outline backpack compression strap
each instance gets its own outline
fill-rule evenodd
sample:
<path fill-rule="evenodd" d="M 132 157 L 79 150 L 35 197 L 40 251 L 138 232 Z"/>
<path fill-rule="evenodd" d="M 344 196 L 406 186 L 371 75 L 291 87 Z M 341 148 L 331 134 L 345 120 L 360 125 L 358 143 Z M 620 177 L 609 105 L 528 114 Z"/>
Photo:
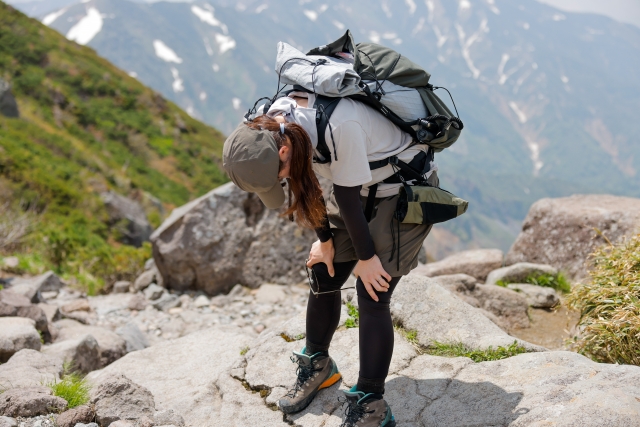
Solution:
<path fill-rule="evenodd" d="M 328 125 L 330 127 L 329 120 L 333 112 L 341 99 L 342 98 L 334 98 L 321 95 L 316 95 L 316 100 L 314 106 L 316 110 L 316 124 L 318 141 L 316 149 L 322 156 L 322 160 L 315 158 L 316 163 L 325 164 L 331 162 L 331 153 L 326 142 L 325 133 Z M 333 140 L 334 152 L 335 154 L 335 142 Z M 335 159 L 337 161 L 337 154 Z"/>

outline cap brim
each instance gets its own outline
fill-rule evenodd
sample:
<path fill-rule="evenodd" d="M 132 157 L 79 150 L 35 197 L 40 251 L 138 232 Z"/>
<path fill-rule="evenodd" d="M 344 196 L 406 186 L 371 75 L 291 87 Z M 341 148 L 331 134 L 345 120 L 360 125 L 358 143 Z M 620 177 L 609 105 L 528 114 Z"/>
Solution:
<path fill-rule="evenodd" d="M 276 182 L 276 183 L 272 188 L 265 192 L 255 192 L 259 197 L 268 209 L 276 209 L 280 207 L 284 203 L 285 199 L 285 194 L 280 182 Z"/>

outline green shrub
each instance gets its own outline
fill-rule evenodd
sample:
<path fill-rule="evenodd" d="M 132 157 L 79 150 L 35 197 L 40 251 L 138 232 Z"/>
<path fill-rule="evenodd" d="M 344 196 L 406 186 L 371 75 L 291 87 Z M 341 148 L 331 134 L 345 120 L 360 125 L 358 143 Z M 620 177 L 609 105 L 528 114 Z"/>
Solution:
<path fill-rule="evenodd" d="M 617 245 L 606 245 L 596 250 L 591 256 L 593 266 L 589 272 L 590 280 L 586 283 L 575 286 L 567 300 L 570 307 L 580 311 L 579 327 L 581 332 L 574 342 L 575 350 L 599 362 L 640 365 L 640 233 L 630 239 Z"/>
<path fill-rule="evenodd" d="M 52 390 L 53 394 L 66 400 L 70 409 L 83 405 L 89 402 L 89 397 L 90 387 L 86 379 L 76 372 L 65 372 L 60 381 L 50 383 L 46 385 Z"/>
<path fill-rule="evenodd" d="M 437 356 L 450 357 L 466 357 L 471 359 L 475 362 L 479 362 L 499 360 L 514 356 L 520 354 L 525 353 L 527 350 L 515 341 L 507 347 L 500 346 L 495 349 L 491 347 L 485 350 L 475 350 L 468 347 L 462 343 L 445 343 L 435 342 L 425 351 L 429 354 Z"/>
<path fill-rule="evenodd" d="M 533 274 L 528 276 L 523 280 L 516 283 L 526 283 L 544 287 L 551 287 L 563 293 L 567 293 L 571 291 L 571 286 L 565 275 L 561 272 L 555 275 L 547 274 Z M 499 286 L 506 287 L 510 284 L 516 282 L 504 280 L 499 280 L 495 283 Z"/>

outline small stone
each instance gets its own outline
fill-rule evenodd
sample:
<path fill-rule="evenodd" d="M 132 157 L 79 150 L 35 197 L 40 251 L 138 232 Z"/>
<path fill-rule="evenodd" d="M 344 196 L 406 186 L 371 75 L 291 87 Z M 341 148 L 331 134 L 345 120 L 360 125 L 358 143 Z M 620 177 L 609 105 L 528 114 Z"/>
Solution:
<path fill-rule="evenodd" d="M 82 405 L 66 411 L 59 415 L 56 419 L 56 427 L 75 427 L 79 423 L 90 423 L 93 419 L 95 415 L 93 409 L 88 405 Z"/>
<path fill-rule="evenodd" d="M 153 307 L 160 311 L 164 311 L 169 309 L 180 305 L 180 301 L 177 295 L 171 294 L 165 292 L 161 297 L 152 303 Z"/>
<path fill-rule="evenodd" d="M 228 296 L 233 297 L 240 296 L 244 294 L 245 293 L 245 289 L 239 284 L 236 284 L 231 290 L 228 295 Z"/>
<path fill-rule="evenodd" d="M 77 299 L 65 304 L 61 308 L 62 313 L 70 313 L 78 311 L 82 311 L 89 312 L 91 309 L 90 305 L 87 299 L 81 298 L 82 299 Z"/>
<path fill-rule="evenodd" d="M 183 308 L 181 307 L 172 307 L 174 308 L 170 308 L 168 311 L 169 314 L 178 314 L 182 312 L 183 310 Z"/>
<path fill-rule="evenodd" d="M 110 424 L 110 427 L 142 427 L 140 423 L 135 424 L 129 421 L 125 420 L 119 420 Z"/>
<path fill-rule="evenodd" d="M 46 301 L 46 300 L 50 300 L 54 299 L 58 296 L 59 292 L 60 291 L 43 291 L 45 292 L 41 292 L 42 299 Z"/>
<path fill-rule="evenodd" d="M 3 263 L 3 267 L 9 269 L 9 270 L 18 267 L 19 263 L 19 259 L 18 258 L 14 256 L 9 256 L 11 257 L 5 257 L 2 262 Z"/>
<path fill-rule="evenodd" d="M 96 417 L 96 421 L 102 425 L 110 425 L 116 421 L 121 420 L 137 420 L 145 416 L 152 416 L 155 411 L 155 405 L 153 396 L 149 390 L 135 383 L 124 375 L 120 374 L 112 374 L 101 380 L 99 384 L 91 390 L 91 403 L 95 405 Z"/>
<path fill-rule="evenodd" d="M 254 330 L 258 333 L 260 333 L 264 331 L 266 327 L 265 326 L 265 325 L 260 323 L 254 326 Z"/>
<path fill-rule="evenodd" d="M 53 395 L 49 387 L 39 386 L 34 387 L 20 388 L 14 388 L 7 390 L 0 395 L 0 412 L 6 416 L 15 417 L 34 417 L 40 415 L 46 415 L 54 411 L 63 411 L 67 406 L 67 402 L 63 399 Z"/>
<path fill-rule="evenodd" d="M 279 285 L 269 284 L 263 284 L 257 291 L 255 296 L 258 303 L 267 304 L 272 304 L 277 303 L 285 299 L 286 295 L 284 292 L 283 287 Z"/>
<path fill-rule="evenodd" d="M 96 423 L 92 423 L 94 422 L 86 424 L 81 423 L 77 423 L 74 427 L 98 427 L 100 426 Z"/>
<path fill-rule="evenodd" d="M 114 293 L 128 293 L 131 285 L 131 282 L 127 281 L 118 281 L 114 283 L 112 291 Z"/>
<path fill-rule="evenodd" d="M 156 279 L 156 275 L 160 276 L 156 268 L 152 268 L 149 270 L 145 271 L 136 279 L 131 288 L 129 292 L 137 292 L 143 290 L 153 283 Z"/>
<path fill-rule="evenodd" d="M 147 299 L 152 301 L 158 299 L 165 293 L 165 289 L 161 287 L 156 284 L 153 283 L 144 289 L 143 293 Z"/>
<path fill-rule="evenodd" d="M 131 297 L 131 298 L 128 304 L 128 309 L 131 310 L 141 311 L 145 309 L 146 308 L 148 303 L 147 302 L 146 298 L 141 294 L 136 294 Z"/>
<path fill-rule="evenodd" d="M 59 357 L 66 362 L 72 362 L 75 368 L 84 373 L 86 373 L 100 368 L 101 364 L 100 351 L 98 343 L 92 335 L 85 335 L 84 337 L 57 342 L 49 346 L 45 346 L 42 350 L 43 353 Z"/>
<path fill-rule="evenodd" d="M 177 427 L 183 427 L 185 423 L 183 417 L 171 409 L 166 409 L 168 410 L 159 411 L 154 414 L 153 418 L 153 422 L 155 426 L 162 426 L 173 425 Z"/>
<path fill-rule="evenodd" d="M 144 269 L 146 271 L 150 270 L 156 267 L 155 261 L 152 257 L 145 262 Z"/>
<path fill-rule="evenodd" d="M 194 301 L 194 306 L 198 308 L 200 308 L 205 307 L 210 305 L 210 301 L 208 297 L 204 295 L 199 295 Z"/>
<path fill-rule="evenodd" d="M 124 339 L 126 343 L 126 348 L 127 352 L 137 351 L 146 348 L 150 345 L 146 336 L 139 328 L 135 322 L 129 322 L 116 330 L 116 333 Z"/>
<path fill-rule="evenodd" d="M 210 302 L 212 307 L 223 307 L 229 304 L 231 301 L 229 297 L 224 295 L 218 295 L 214 297 L 212 297 Z"/>
<path fill-rule="evenodd" d="M 55 305 L 43 303 L 39 303 L 38 305 L 44 312 L 49 323 L 54 322 L 60 320 L 62 316 L 59 307 Z"/>

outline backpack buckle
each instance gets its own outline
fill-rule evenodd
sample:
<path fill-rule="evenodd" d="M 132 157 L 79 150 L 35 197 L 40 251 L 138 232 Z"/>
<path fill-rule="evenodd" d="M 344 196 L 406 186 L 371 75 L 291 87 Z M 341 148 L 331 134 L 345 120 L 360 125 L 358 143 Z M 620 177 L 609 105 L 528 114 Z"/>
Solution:
<path fill-rule="evenodd" d="M 388 158 L 388 164 L 397 165 L 399 160 L 397 156 L 392 156 Z"/>

